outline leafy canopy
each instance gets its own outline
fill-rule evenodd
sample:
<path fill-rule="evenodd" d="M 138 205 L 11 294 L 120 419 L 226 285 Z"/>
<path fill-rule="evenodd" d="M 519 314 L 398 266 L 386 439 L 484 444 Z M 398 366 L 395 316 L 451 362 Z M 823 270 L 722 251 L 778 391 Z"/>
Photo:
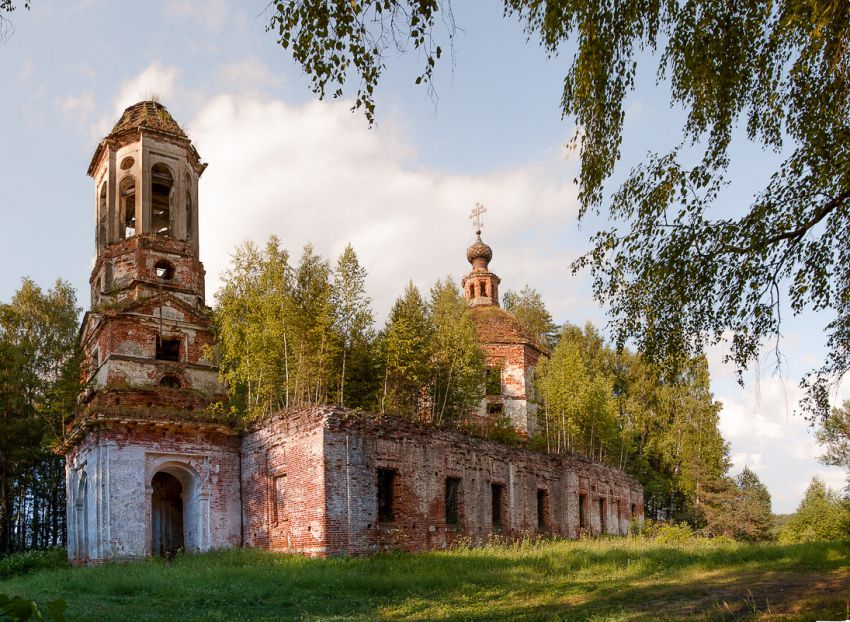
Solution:
<path fill-rule="evenodd" d="M 731 337 L 730 358 L 742 372 L 769 340 L 779 338 L 783 304 L 797 314 L 807 310 L 826 310 L 832 315 L 827 330 L 828 358 L 822 367 L 804 380 L 809 413 L 826 416 L 830 383 L 850 370 L 850 278 L 847 271 L 850 250 L 845 239 L 850 216 L 850 3 L 830 0 L 794 0 L 739 2 L 652 0 L 593 1 L 503 0 L 504 14 L 523 23 L 528 37 L 554 56 L 573 44 L 560 104 L 564 116 L 576 118 L 575 143 L 579 149 L 581 217 L 606 207 L 611 227 L 594 235 L 592 250 L 573 264 L 574 270 L 590 268 L 597 299 L 609 306 L 618 348 L 631 339 L 646 358 L 662 362 L 675 374 L 678 361 L 687 361 L 709 345 Z M 415 50 L 425 62 L 415 81 L 429 85 L 444 46 L 451 47 L 456 30 L 450 0 L 284 0 L 270 7 L 269 27 L 310 76 L 315 93 L 340 97 L 347 80 L 358 81 L 354 108 L 362 107 L 371 123 L 375 117 L 374 93 L 390 53 Z M 641 63 L 655 63 L 659 83 L 669 88 L 669 102 L 687 113 L 679 144 L 667 153 L 650 153 L 612 194 L 606 186 L 620 156 L 626 105 Z M 749 205 L 718 205 L 731 163 L 729 148 L 738 126 L 754 144 L 781 155 L 782 163 Z"/>

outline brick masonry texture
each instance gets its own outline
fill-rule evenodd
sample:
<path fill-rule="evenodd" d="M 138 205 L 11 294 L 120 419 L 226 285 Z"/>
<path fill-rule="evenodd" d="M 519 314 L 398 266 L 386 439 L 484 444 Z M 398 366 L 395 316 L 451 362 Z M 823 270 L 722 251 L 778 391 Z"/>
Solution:
<path fill-rule="evenodd" d="M 264 421 L 244 437 L 242 451 L 243 520 L 246 527 L 245 544 L 283 551 L 295 551 L 317 555 L 356 554 L 391 548 L 411 551 L 448 546 L 456 541 L 481 544 L 495 535 L 513 539 L 524 534 L 551 535 L 574 538 L 582 534 L 627 534 L 632 521 L 643 519 L 643 490 L 638 482 L 619 470 L 572 456 L 548 455 L 396 418 L 382 417 L 336 408 L 327 407 L 281 413 Z M 394 472 L 392 496 L 393 520 L 381 523 L 378 514 L 378 469 Z M 458 524 L 446 524 L 446 478 L 460 479 Z M 492 485 L 504 486 L 501 525 L 493 525 Z M 579 521 L 579 497 L 584 496 L 585 521 Z M 544 513 L 542 522 L 538 517 L 539 504 Z"/>

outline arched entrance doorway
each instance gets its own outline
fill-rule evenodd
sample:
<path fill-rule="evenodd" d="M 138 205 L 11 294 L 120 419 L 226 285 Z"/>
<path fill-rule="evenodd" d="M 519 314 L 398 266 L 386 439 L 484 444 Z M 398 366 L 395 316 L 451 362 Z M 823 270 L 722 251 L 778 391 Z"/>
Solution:
<path fill-rule="evenodd" d="M 184 548 L 184 527 L 183 486 L 177 478 L 169 473 L 161 471 L 155 474 L 152 480 L 151 513 L 151 553 L 155 555 L 171 555 Z"/>

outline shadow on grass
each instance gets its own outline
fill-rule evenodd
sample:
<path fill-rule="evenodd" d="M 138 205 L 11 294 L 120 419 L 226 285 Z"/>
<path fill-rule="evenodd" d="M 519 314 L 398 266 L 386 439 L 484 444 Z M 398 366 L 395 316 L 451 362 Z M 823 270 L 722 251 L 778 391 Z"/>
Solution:
<path fill-rule="evenodd" d="M 317 560 L 245 550 L 180 557 L 173 562 L 155 561 L 43 572 L 0 583 L 0 591 L 40 599 L 65 598 L 70 605 L 68 620 L 409 620 L 605 620 L 742 619 L 786 614 L 790 620 L 812 605 L 823 618 L 843 619 L 850 585 L 850 543 L 745 546 L 696 543 L 677 548 L 640 540 L 587 542 L 562 542 L 414 554 L 391 554 L 372 557 Z"/>

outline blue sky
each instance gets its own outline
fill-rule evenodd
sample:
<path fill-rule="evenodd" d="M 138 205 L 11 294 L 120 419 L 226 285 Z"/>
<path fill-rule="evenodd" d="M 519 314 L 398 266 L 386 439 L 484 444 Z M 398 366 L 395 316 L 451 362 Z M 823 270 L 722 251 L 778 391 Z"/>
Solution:
<path fill-rule="evenodd" d="M 458 278 L 468 270 L 464 252 L 472 237 L 467 214 L 476 200 L 486 204 L 485 238 L 494 248 L 492 267 L 502 278 L 504 290 L 530 285 L 541 291 L 558 321 L 604 323 L 604 313 L 591 298 L 588 276 L 571 277 L 568 263 L 585 250 L 596 222 L 576 223 L 575 158 L 564 149 L 575 123 L 560 116 L 560 90 L 570 55 L 549 59 L 536 43 L 528 43 L 517 21 L 503 18 L 499 3 L 476 1 L 456 4 L 455 64 L 449 58 L 437 68 L 436 103 L 413 80 L 423 60 L 411 55 L 391 59 L 378 93 L 378 126 L 370 130 L 361 115 L 348 113 L 350 102 L 316 102 L 307 79 L 266 29 L 265 2 L 155 0 L 144 4 L 90 0 L 33 0 L 33 9 L 13 14 L 15 32 L 0 48 L 0 66 L 7 94 L 1 99 L 0 170 L 2 226 L 0 230 L 0 300 L 8 300 L 26 275 L 45 286 L 61 276 L 78 289 L 81 306 L 88 305 L 88 277 L 94 253 L 94 187 L 85 172 L 95 147 L 128 104 L 156 94 L 188 132 L 208 165 L 200 186 L 201 254 L 207 268 L 207 302 L 213 304 L 219 276 L 236 244 L 249 239 L 259 243 L 276 233 L 295 256 L 308 241 L 327 257 L 334 257 L 351 241 L 369 271 L 369 290 L 381 318 L 409 278 L 425 289 L 446 273 Z M 735 473 L 747 464 L 768 484 L 777 513 L 793 511 L 813 474 L 835 487 L 843 485 L 842 471 L 817 464 L 819 451 L 806 424 L 792 414 L 799 377 L 822 360 L 824 316 L 790 318 L 784 326 L 782 376 L 774 375 L 769 351 L 761 368 L 748 371 L 744 390 L 735 385 L 733 371 L 722 366 L 722 347 L 709 352 L 715 397 L 724 403 L 721 428 L 731 447 Z M 648 65 L 628 103 L 622 164 L 614 177 L 619 178 L 650 151 L 667 149 L 678 141 L 682 112 L 669 107 L 665 88 L 654 85 L 654 66 Z M 730 186 L 722 210 L 732 215 L 761 186 L 777 158 L 737 139 Z"/>

